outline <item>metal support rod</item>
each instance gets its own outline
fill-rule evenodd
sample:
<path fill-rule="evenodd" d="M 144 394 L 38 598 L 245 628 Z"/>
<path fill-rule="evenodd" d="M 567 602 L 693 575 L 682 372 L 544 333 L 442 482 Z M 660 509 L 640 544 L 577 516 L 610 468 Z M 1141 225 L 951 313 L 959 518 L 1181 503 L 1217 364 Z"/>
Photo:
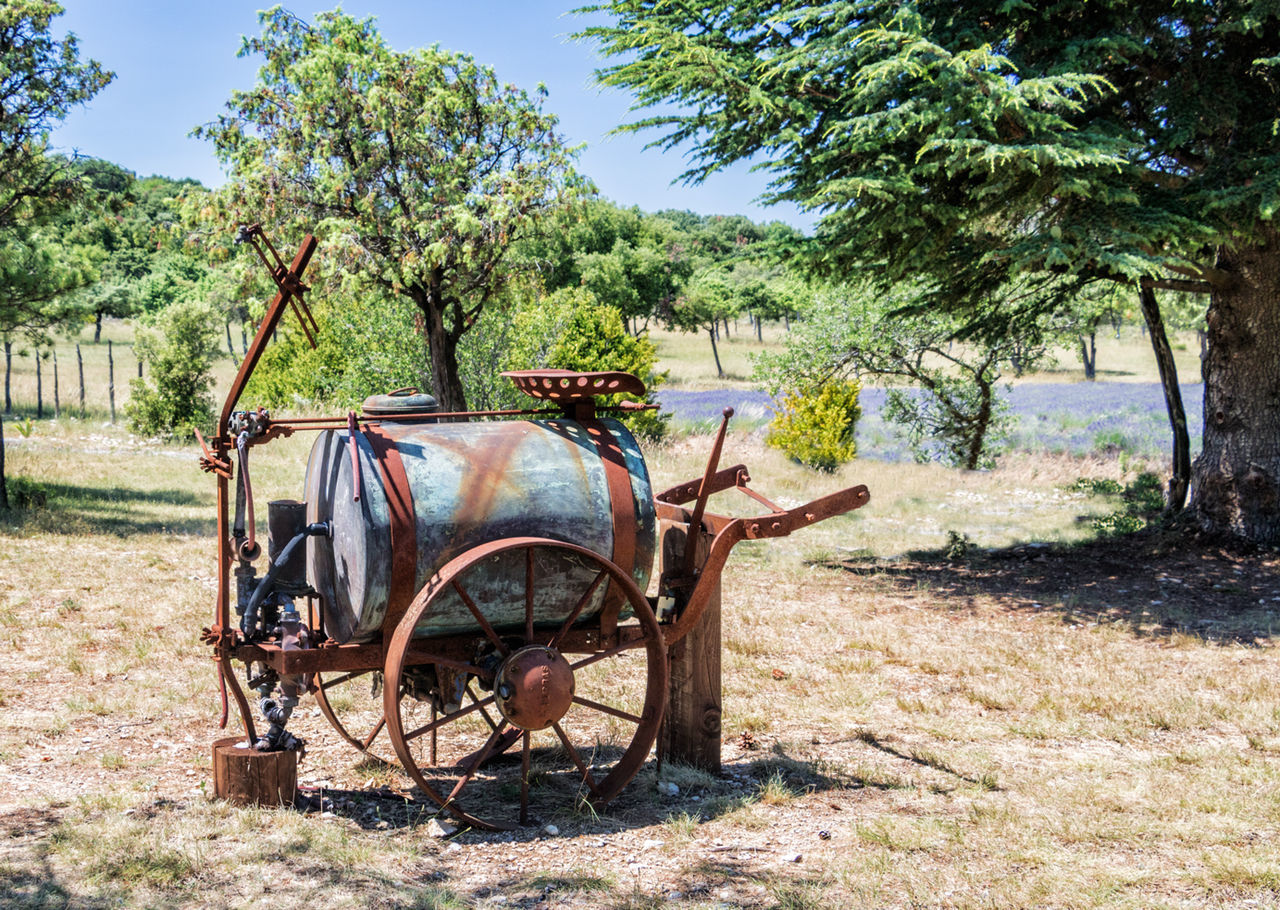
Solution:
<path fill-rule="evenodd" d="M 726 407 L 723 412 L 723 417 L 699 490 L 689 527 L 690 527 L 683 563 L 684 576 L 693 576 L 696 566 L 697 534 L 701 526 L 702 517 L 708 500 L 713 490 L 713 482 L 723 446 L 729 420 L 734 414 L 733 407 Z"/>

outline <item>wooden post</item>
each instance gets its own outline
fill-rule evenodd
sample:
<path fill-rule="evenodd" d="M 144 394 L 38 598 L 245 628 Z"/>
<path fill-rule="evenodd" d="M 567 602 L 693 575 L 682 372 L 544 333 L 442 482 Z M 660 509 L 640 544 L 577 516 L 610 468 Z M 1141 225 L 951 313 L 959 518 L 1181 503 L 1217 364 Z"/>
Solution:
<path fill-rule="evenodd" d="M 86 415 L 85 398 L 85 388 L 83 362 L 80 344 L 78 342 L 76 346 L 79 376 L 79 392 L 80 414 L 81 419 L 84 419 Z"/>
<path fill-rule="evenodd" d="M 108 340 L 108 356 L 109 378 L 108 387 L 110 411 L 110 418 L 112 425 L 116 421 L 115 398 L 114 368 L 113 351 L 112 342 Z"/>
<path fill-rule="evenodd" d="M 60 403 L 58 366 L 56 352 L 56 348 L 53 348 L 52 354 L 54 401 L 54 413 L 55 419 L 60 418 Z"/>
<path fill-rule="evenodd" d="M 296 751 L 259 752 L 248 746 L 239 747 L 246 740 L 241 736 L 216 740 L 213 751 L 214 796 L 240 806 L 279 806 L 292 805 L 296 797 L 296 775 L 298 755 Z"/>
<path fill-rule="evenodd" d="M 668 651 L 670 676 L 667 710 L 659 743 L 659 757 L 717 773 L 721 770 L 720 746 L 722 705 L 721 682 L 721 594 L 718 580 L 709 602 L 700 620 L 683 639 L 673 645 Z M 688 530 L 688 524 L 663 521 L 660 529 L 661 565 L 663 571 L 681 572 Z M 713 536 L 704 529 L 700 532 L 695 564 L 700 569 L 708 556 Z"/>
<path fill-rule="evenodd" d="M 36 415 L 37 419 L 42 419 L 44 415 L 43 400 L 42 369 L 42 360 L 39 349 L 37 347 L 34 352 L 36 369 L 37 389 L 37 406 Z"/>

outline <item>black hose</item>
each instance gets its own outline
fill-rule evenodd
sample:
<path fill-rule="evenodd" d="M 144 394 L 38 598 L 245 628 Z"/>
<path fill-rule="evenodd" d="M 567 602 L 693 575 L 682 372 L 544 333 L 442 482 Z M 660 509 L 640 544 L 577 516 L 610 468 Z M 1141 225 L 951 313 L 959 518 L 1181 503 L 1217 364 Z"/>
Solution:
<path fill-rule="evenodd" d="M 272 588 L 281 570 L 288 562 L 295 548 L 309 536 L 329 536 L 331 527 L 328 521 L 312 523 L 295 535 L 276 556 L 266 574 L 255 588 L 241 621 L 241 630 L 246 636 L 250 636 L 256 627 L 261 606 L 267 594 Z"/>

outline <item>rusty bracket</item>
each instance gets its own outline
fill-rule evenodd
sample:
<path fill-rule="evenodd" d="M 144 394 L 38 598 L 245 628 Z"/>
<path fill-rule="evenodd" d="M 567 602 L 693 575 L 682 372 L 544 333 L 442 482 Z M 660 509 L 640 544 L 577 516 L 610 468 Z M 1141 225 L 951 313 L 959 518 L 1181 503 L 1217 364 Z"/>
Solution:
<path fill-rule="evenodd" d="M 236 243 L 249 243 L 267 268 L 281 295 L 287 299 L 312 348 L 317 348 L 315 337 L 320 329 L 303 296 L 310 288 L 301 282 L 299 274 L 287 267 L 263 231 L 259 222 L 251 225 L 242 226 L 236 237 Z M 263 245 L 270 252 L 270 261 L 263 250 Z"/>
<path fill-rule="evenodd" d="M 279 265 L 272 266 L 255 240 L 261 233 L 261 225 L 252 225 L 241 229 L 241 235 L 246 243 L 250 241 L 271 272 L 279 291 L 268 306 L 250 347 L 241 364 L 224 404 L 218 426 L 220 432 L 224 432 L 241 394 L 279 322 L 284 310 L 305 287 L 299 280 L 318 244 L 311 234 L 305 237 L 293 261 L 282 276 L 279 271 Z M 275 258 L 280 259 L 273 249 L 267 244 Z"/>
<path fill-rule="evenodd" d="M 722 516 L 706 516 L 716 532 L 706 560 L 696 574 L 696 581 L 676 621 L 662 630 L 668 647 L 683 638 L 701 617 L 733 547 L 741 541 L 787 536 L 797 530 L 864 506 L 871 497 L 865 484 L 838 491 L 797 507 L 751 518 L 726 519 Z M 683 577 L 669 579 L 668 584 L 673 587 L 685 587 L 693 573 L 687 571 Z M 695 536 L 697 525 L 690 522 L 690 537 Z"/>
<path fill-rule="evenodd" d="M 696 499 L 701 485 L 707 482 L 711 493 L 713 494 L 737 487 L 742 488 L 750 479 L 747 466 L 741 464 L 719 470 L 710 478 L 709 482 L 699 479 L 692 480 L 670 488 L 655 496 L 655 500 L 675 505 L 681 505 Z"/>
<path fill-rule="evenodd" d="M 730 420 L 734 414 L 733 407 L 728 407 L 723 410 L 723 417 L 709 457 L 703 478 L 699 485 L 692 516 L 690 522 L 691 529 L 700 528 L 706 505 L 713 492 L 712 486 Z M 693 575 L 696 565 L 697 534 L 690 533 L 687 540 L 683 565 L 685 575 Z"/>
<path fill-rule="evenodd" d="M 231 654 L 241 644 L 243 637 L 239 629 L 234 628 L 224 629 L 217 624 L 210 627 L 202 628 L 200 636 L 200 641 L 205 644 L 212 645 L 216 652 L 215 659 L 224 654 Z"/>
<path fill-rule="evenodd" d="M 195 432 L 203 453 L 198 460 L 202 471 L 211 473 L 228 480 L 232 480 L 232 465 L 230 460 L 225 454 L 221 455 L 214 452 L 199 429 L 197 428 Z"/>

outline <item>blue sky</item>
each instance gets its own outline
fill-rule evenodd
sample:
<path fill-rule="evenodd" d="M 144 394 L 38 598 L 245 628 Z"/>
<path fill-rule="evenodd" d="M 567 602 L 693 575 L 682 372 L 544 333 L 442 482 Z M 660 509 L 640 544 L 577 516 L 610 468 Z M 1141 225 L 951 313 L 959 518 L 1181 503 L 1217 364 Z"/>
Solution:
<path fill-rule="evenodd" d="M 767 182 L 764 175 L 739 166 L 694 188 L 671 183 L 687 165 L 682 155 L 643 149 L 646 137 L 606 135 L 629 118 L 630 96 L 593 85 L 591 74 L 598 62 L 593 46 L 568 40 L 587 20 L 566 13 L 576 5 L 572 0 L 452 0 L 348 0 L 342 8 L 355 17 L 375 16 L 386 41 L 394 48 L 406 49 L 434 44 L 467 53 L 494 67 L 500 78 L 531 90 L 540 81 L 550 90 L 545 108 L 558 116 L 569 144 L 587 143 L 578 164 L 609 200 L 650 210 L 681 207 L 705 214 L 744 214 L 756 220 L 780 219 L 807 230 L 813 220 L 792 207 L 763 207 L 754 202 Z M 73 112 L 52 137 L 57 147 L 111 160 L 143 175 L 193 177 L 213 187 L 224 180 L 209 143 L 188 138 L 191 128 L 216 117 L 233 89 L 253 86 L 259 60 L 235 57 L 243 35 L 258 33 L 257 10 L 271 4 L 258 0 L 62 0 L 66 13 L 53 21 L 58 37 L 69 31 L 79 36 L 82 56 L 93 57 L 116 73 L 116 79 L 85 108 Z M 298 0 L 283 5 L 304 18 L 329 7 L 323 0 Z"/>

